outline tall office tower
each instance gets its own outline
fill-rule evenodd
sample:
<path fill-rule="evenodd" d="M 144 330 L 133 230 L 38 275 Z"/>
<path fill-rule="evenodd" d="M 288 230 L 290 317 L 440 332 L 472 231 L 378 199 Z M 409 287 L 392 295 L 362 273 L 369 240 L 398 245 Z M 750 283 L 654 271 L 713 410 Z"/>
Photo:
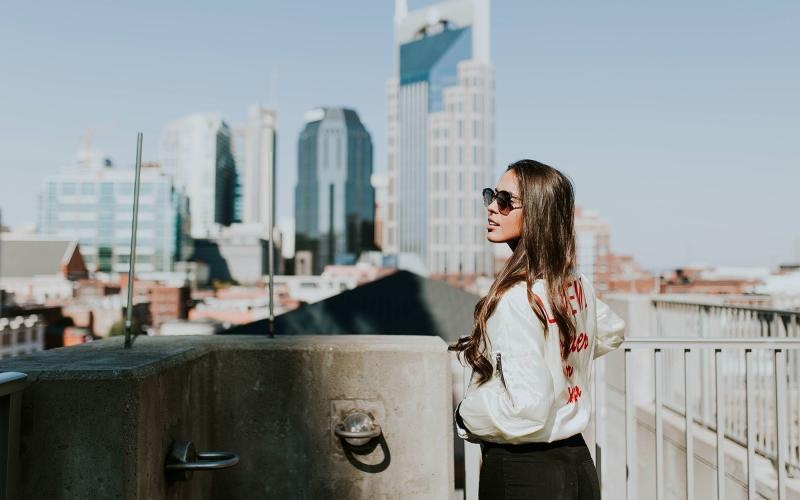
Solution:
<path fill-rule="evenodd" d="M 244 218 L 243 214 L 244 210 L 243 205 L 243 185 L 247 139 L 247 127 L 245 122 L 234 126 L 232 129 L 232 151 L 236 167 L 237 179 L 234 197 L 235 201 L 234 208 L 234 222 L 242 222 Z"/>
<path fill-rule="evenodd" d="M 395 22 L 396 74 L 388 83 L 387 165 L 388 183 L 383 242 L 384 254 L 415 253 L 424 262 L 431 273 L 467 273 L 490 274 L 492 257 L 486 237 L 486 211 L 482 205 L 480 189 L 493 185 L 494 143 L 494 70 L 489 55 L 489 0 L 452 0 L 409 12 L 405 0 L 396 0 Z"/>
<path fill-rule="evenodd" d="M 371 137 L 354 110 L 340 108 L 319 108 L 305 114 L 305 126 L 300 135 L 298 145 L 298 181 L 295 194 L 295 249 L 299 251 L 310 250 L 312 257 L 312 267 L 314 274 L 320 274 L 325 265 L 337 263 L 345 264 L 354 263 L 361 251 L 374 249 L 374 191 L 370 181 L 373 165 L 373 149 Z"/>
<path fill-rule="evenodd" d="M 173 176 L 177 187 L 188 196 L 191 215 L 191 235 L 195 238 L 206 238 L 216 236 L 219 226 L 228 226 L 235 221 L 236 168 L 232 150 L 232 135 L 228 126 L 219 114 L 195 113 L 168 123 L 162 132 L 160 158 L 164 171 Z"/>
<path fill-rule="evenodd" d="M 60 174 L 46 178 L 40 202 L 38 218 L 38 231 L 43 234 L 78 240 L 88 268 L 93 271 L 110 272 L 127 272 L 130 260 L 130 245 L 135 173 L 133 169 L 115 168 L 110 161 L 98 153 L 86 150 L 81 152 L 75 164 L 62 170 Z M 137 271 L 171 271 L 175 261 L 188 259 L 191 250 L 191 244 L 186 223 L 188 207 L 182 194 L 174 189 L 172 179 L 161 170 L 157 164 L 143 164 L 141 174 L 137 242 Z"/>
<path fill-rule="evenodd" d="M 236 143 L 235 151 L 238 169 L 242 177 L 242 223 L 262 226 L 266 234 L 270 215 L 274 208 L 274 191 L 276 144 L 277 114 L 275 110 L 257 105 L 250 106 L 247 122 L 237 127 L 235 131 Z"/>

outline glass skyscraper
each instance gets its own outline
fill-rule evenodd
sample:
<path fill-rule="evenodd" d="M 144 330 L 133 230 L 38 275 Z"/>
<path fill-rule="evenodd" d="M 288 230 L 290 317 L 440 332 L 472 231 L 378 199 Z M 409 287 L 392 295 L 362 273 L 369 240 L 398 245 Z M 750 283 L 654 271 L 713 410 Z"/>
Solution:
<path fill-rule="evenodd" d="M 76 165 L 65 169 L 58 175 L 46 178 L 41 196 L 38 219 L 39 233 L 79 240 L 82 254 L 90 270 L 104 272 L 125 272 L 129 270 L 135 170 L 115 168 L 110 161 L 95 153 L 84 151 Z M 174 188 L 172 181 L 156 164 L 143 164 L 141 175 L 136 271 L 171 271 L 175 261 L 187 259 L 191 250 L 191 241 L 188 234 L 186 201 Z"/>
<path fill-rule="evenodd" d="M 173 176 L 176 187 L 188 197 L 191 216 L 191 234 L 193 238 L 207 238 L 217 236 L 219 226 L 228 226 L 236 221 L 237 170 L 233 154 L 231 130 L 220 115 L 211 113 L 195 113 L 168 123 L 162 133 L 160 155 L 161 164 L 165 172 Z"/>
<path fill-rule="evenodd" d="M 494 69 L 489 57 L 489 0 L 459 0 L 440 3 L 409 12 L 404 1 L 396 0 L 395 20 L 396 75 L 387 84 L 388 112 L 387 141 L 387 197 L 382 206 L 384 219 L 382 240 L 384 254 L 410 253 L 418 255 L 429 271 L 435 274 L 448 273 L 490 274 L 492 257 L 485 237 L 486 211 L 482 205 L 480 189 L 493 184 L 494 146 Z"/>
<path fill-rule="evenodd" d="M 320 274 L 326 264 L 353 264 L 362 251 L 374 249 L 374 190 L 370 182 L 373 166 L 373 149 L 371 137 L 354 110 L 339 108 L 322 108 L 310 111 L 305 115 L 306 123 L 298 140 L 298 181 L 295 194 L 295 251 L 310 250 L 313 257 L 312 267 L 314 274 Z"/>

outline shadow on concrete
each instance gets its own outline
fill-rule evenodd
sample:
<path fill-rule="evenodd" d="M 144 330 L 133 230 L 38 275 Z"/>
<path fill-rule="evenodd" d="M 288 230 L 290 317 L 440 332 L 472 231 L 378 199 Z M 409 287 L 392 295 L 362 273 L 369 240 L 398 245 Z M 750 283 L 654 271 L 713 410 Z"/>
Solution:
<path fill-rule="evenodd" d="M 378 473 L 387 469 L 391 462 L 391 455 L 383 433 L 379 437 L 374 439 L 362 446 L 354 446 L 347 443 L 345 439 L 340 438 L 340 442 L 345 455 L 349 463 L 362 472 L 371 473 Z M 371 464 L 362 462 L 355 457 L 358 455 L 367 455 L 373 452 L 379 445 L 384 458 L 379 464 Z"/>
<path fill-rule="evenodd" d="M 443 282 L 426 278 L 407 271 L 399 271 L 395 273 L 316 303 L 309 304 L 275 317 L 275 335 L 325 334 L 330 335 L 351 334 L 422 335 L 440 337 L 450 345 L 460 337 L 471 334 L 474 308 L 479 297 Z M 463 462 L 464 458 L 464 441 L 457 437 L 454 430 L 454 446 L 455 488 L 463 488 L 464 482 Z M 268 320 L 261 320 L 249 324 L 236 326 L 221 333 L 240 335 L 266 335 L 268 331 Z M 388 460 L 388 447 L 385 451 Z M 454 394 L 455 399 L 461 394 Z"/>

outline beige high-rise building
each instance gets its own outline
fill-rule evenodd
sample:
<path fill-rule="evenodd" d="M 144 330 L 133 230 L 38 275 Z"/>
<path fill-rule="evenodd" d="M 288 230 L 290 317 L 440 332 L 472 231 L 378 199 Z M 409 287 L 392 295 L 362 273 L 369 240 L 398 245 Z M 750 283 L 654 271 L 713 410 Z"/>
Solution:
<path fill-rule="evenodd" d="M 438 3 L 409 13 L 405 1 L 397 0 L 395 16 L 396 73 L 387 84 L 388 113 L 387 136 L 387 192 L 382 241 L 384 254 L 412 253 L 418 255 L 431 273 L 491 273 L 492 255 L 486 237 L 486 211 L 482 205 L 481 189 L 492 184 L 495 155 L 494 69 L 489 56 L 490 48 L 489 0 L 458 0 Z"/>
<path fill-rule="evenodd" d="M 237 143 L 243 146 L 243 151 L 237 153 L 237 161 L 244 161 L 237 166 L 242 173 L 241 194 L 241 207 L 242 223 L 263 226 L 264 234 L 268 233 L 267 226 L 274 208 L 274 188 L 277 123 L 277 112 L 273 109 L 255 105 L 250 107 L 247 122 L 237 128 Z"/>

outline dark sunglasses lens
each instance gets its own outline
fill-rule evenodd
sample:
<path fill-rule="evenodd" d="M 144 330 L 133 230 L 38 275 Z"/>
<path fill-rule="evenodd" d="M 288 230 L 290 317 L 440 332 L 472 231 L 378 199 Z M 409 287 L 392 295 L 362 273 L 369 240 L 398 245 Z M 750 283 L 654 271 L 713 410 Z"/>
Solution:
<path fill-rule="evenodd" d="M 493 190 L 489 188 L 485 188 L 482 192 L 483 199 L 485 207 L 488 207 L 492 202 L 494 198 L 494 192 Z"/>
<path fill-rule="evenodd" d="M 511 195 L 506 191 L 498 191 L 496 194 L 497 203 L 499 211 L 504 215 L 507 215 L 510 210 L 511 206 Z"/>

